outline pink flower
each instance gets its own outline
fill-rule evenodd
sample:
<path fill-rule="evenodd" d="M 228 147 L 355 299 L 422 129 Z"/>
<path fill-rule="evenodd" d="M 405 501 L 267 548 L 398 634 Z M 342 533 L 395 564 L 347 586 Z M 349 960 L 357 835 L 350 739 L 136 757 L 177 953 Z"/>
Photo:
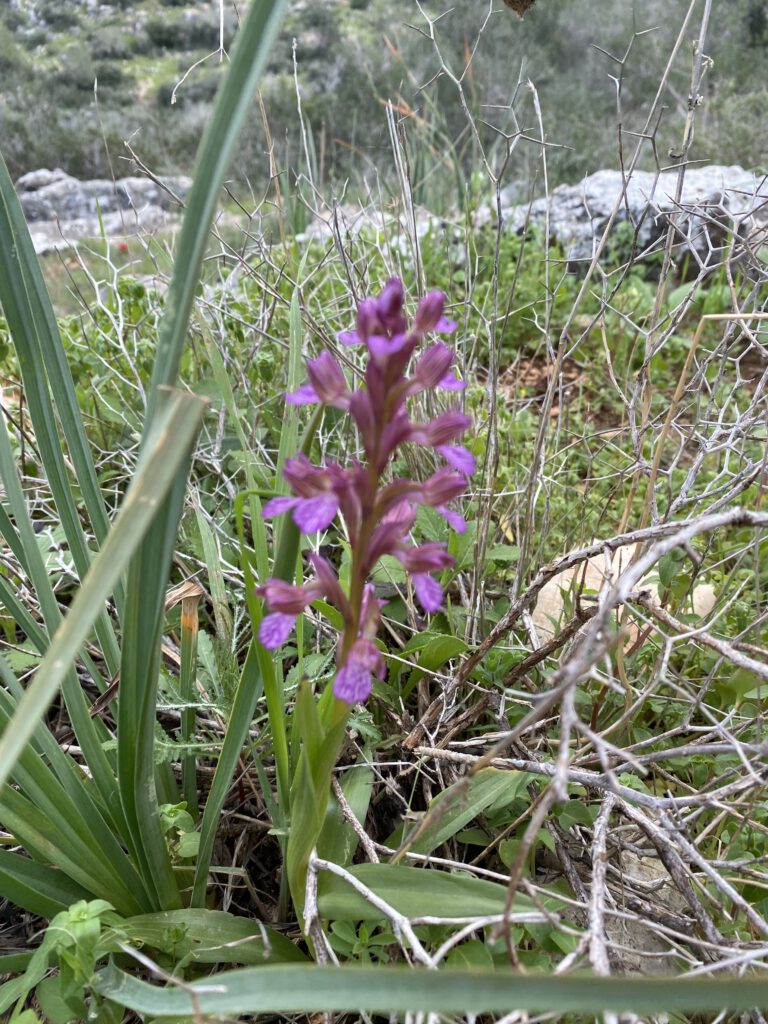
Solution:
<path fill-rule="evenodd" d="M 308 555 L 316 576 L 303 587 L 273 579 L 257 589 L 270 611 L 259 626 L 262 644 L 274 650 L 287 640 L 297 617 L 319 596 L 338 607 L 344 624 L 337 651 L 337 671 L 333 687 L 335 697 L 350 704 L 367 699 L 375 679 L 384 678 L 385 662 L 375 640 L 380 624 L 382 602 L 377 600 L 369 576 L 382 556 L 394 554 L 410 575 L 418 602 L 428 615 L 441 609 L 444 591 L 434 575 L 455 564 L 442 543 L 413 544 L 411 536 L 419 503 L 435 508 L 452 528 L 462 532 L 467 527 L 462 517 L 448 506 L 464 493 L 468 476 L 475 470 L 472 452 L 456 442 L 471 426 L 470 418 L 457 409 L 446 410 L 425 423 L 413 423 L 406 407 L 408 399 L 424 391 L 463 389 L 453 370 L 454 353 L 442 342 L 431 344 L 416 360 L 411 377 L 406 373 L 411 356 L 426 333 L 448 333 L 456 327 L 444 317 L 444 295 L 432 291 L 421 300 L 411 325 L 404 312 L 404 290 L 401 280 L 392 277 L 378 297 L 366 298 L 358 305 L 356 331 L 341 332 L 339 339 L 344 345 L 363 344 L 368 349 L 363 386 L 350 391 L 341 366 L 329 352 L 307 363 L 308 382 L 285 399 L 292 404 L 320 403 L 348 411 L 358 431 L 365 454 L 364 464 L 314 466 L 303 454 L 287 461 L 283 473 L 294 495 L 274 497 L 263 507 L 266 518 L 288 512 L 304 534 L 326 529 L 339 513 L 345 524 L 352 558 L 349 591 L 344 590 L 332 565 L 318 554 Z M 432 449 L 448 463 L 422 483 L 402 477 L 386 483 L 382 479 L 394 454 L 408 442 Z"/>
<path fill-rule="evenodd" d="M 285 394 L 286 401 L 290 404 L 298 405 L 302 404 L 321 403 L 344 409 L 349 406 L 349 394 L 343 372 L 338 363 L 330 353 L 324 352 L 315 360 L 309 360 L 307 364 L 308 384 L 304 384 L 296 392 Z"/>
<path fill-rule="evenodd" d="M 337 673 L 333 686 L 334 697 L 351 704 L 366 700 L 371 691 L 374 678 L 383 679 L 385 669 L 383 657 L 372 639 L 360 638 L 353 644 L 344 664 Z"/>
<path fill-rule="evenodd" d="M 443 316 L 445 298 L 442 292 L 434 291 L 427 294 L 419 303 L 414 320 L 415 329 L 422 333 L 434 332 L 439 333 L 452 333 L 456 328 L 456 323 L 448 320 Z"/>
<path fill-rule="evenodd" d="M 294 511 L 292 517 L 296 525 L 302 533 L 313 533 L 327 528 L 336 516 L 339 509 L 339 500 L 333 492 L 326 492 L 313 497 L 276 497 L 267 502 L 262 513 L 265 518 L 270 518 L 290 510 Z"/>

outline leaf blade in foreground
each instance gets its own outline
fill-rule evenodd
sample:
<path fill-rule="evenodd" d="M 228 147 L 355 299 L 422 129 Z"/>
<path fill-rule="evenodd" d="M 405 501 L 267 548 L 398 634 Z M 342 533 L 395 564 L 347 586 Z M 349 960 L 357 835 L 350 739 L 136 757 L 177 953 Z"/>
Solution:
<path fill-rule="evenodd" d="M 197 434 L 205 405 L 204 401 L 192 395 L 175 393 L 170 400 L 147 447 L 116 520 L 99 554 L 95 559 L 65 618 L 52 639 L 50 647 L 0 740 L 0 786 L 7 781 L 15 763 L 35 731 L 38 721 L 55 695 L 63 679 L 133 555 L 141 543 L 154 518 L 158 507 Z"/>
<path fill-rule="evenodd" d="M 605 1010 L 645 1012 L 744 1010 L 768 1005 L 768 979 L 735 978 L 723 979 L 689 979 L 532 975 L 521 975 L 511 970 L 488 971 L 434 970 L 383 967 L 269 966 L 225 972 L 181 988 L 160 988 L 138 980 L 112 965 L 100 973 L 97 988 L 101 995 L 135 1011 L 160 1017 L 188 1014 L 239 1014 L 263 1012 L 407 1012 L 508 1012 L 512 1007 L 544 1012 L 597 1013 Z"/>

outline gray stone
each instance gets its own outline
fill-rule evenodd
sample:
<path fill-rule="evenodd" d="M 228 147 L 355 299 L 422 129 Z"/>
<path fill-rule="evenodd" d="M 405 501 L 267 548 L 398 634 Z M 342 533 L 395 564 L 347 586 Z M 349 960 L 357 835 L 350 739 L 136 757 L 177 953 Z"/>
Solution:
<path fill-rule="evenodd" d="M 659 173 L 636 171 L 626 184 L 620 171 L 600 170 L 575 185 L 562 185 L 554 189 L 549 198 L 538 198 L 529 203 L 519 203 L 520 190 L 517 184 L 501 191 L 501 210 L 505 230 L 520 233 L 528 224 L 544 228 L 548 224 L 550 237 L 562 245 L 570 261 L 587 260 L 591 258 L 617 201 L 622 201 L 616 223 L 628 222 L 636 232 L 636 252 L 643 252 L 659 242 L 672 224 L 676 230 L 674 240 L 678 253 L 691 252 L 704 261 L 733 234 L 745 237 L 768 221 L 768 186 L 765 180 L 738 166 L 712 165 L 686 168 L 680 198 L 676 200 L 678 171 Z M 495 211 L 485 207 L 478 215 L 477 224 L 495 221 Z"/>
<path fill-rule="evenodd" d="M 41 169 L 29 172 L 21 176 L 16 183 L 16 188 L 19 193 L 29 193 L 34 192 L 55 182 L 69 177 L 62 169 L 58 168 L 54 170 Z"/>
<path fill-rule="evenodd" d="M 22 208 L 31 230 L 36 249 L 39 253 L 64 246 L 80 238 L 98 236 L 103 228 L 107 236 L 154 230 L 173 219 L 179 210 L 172 196 L 156 182 L 145 178 L 129 177 L 113 181 L 96 179 L 83 182 L 58 169 L 53 171 L 43 169 L 25 174 L 17 181 L 16 186 Z M 191 187 L 191 179 L 183 175 L 163 179 L 164 184 L 180 199 L 185 198 Z"/>

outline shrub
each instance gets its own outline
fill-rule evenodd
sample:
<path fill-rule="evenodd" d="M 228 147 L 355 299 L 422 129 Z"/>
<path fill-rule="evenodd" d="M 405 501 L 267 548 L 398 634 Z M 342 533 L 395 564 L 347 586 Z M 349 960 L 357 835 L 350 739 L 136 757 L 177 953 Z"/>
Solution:
<path fill-rule="evenodd" d="M 133 50 L 131 41 L 132 37 L 116 27 L 111 26 L 96 30 L 91 39 L 91 54 L 94 59 L 125 60 L 129 58 Z"/>

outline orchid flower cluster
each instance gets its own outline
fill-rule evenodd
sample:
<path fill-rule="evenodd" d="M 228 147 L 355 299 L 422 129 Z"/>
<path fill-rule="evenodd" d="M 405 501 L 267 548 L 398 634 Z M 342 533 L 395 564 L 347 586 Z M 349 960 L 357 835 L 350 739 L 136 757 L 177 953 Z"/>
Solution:
<path fill-rule="evenodd" d="M 308 555 L 315 577 L 302 586 L 272 578 L 257 589 L 270 613 L 260 622 L 259 637 L 265 647 L 274 651 L 288 639 L 297 618 L 316 598 L 325 598 L 340 611 L 344 624 L 336 654 L 337 671 L 332 689 L 336 698 L 351 704 L 367 699 L 374 679 L 384 678 L 384 660 L 375 642 L 384 603 L 376 597 L 370 576 L 381 556 L 392 555 L 400 561 L 411 578 L 415 594 L 426 613 L 435 613 L 443 603 L 443 590 L 433 575 L 455 562 L 441 543 L 414 544 L 410 537 L 419 504 L 435 508 L 455 531 L 464 532 L 467 524 L 449 505 L 465 491 L 467 479 L 475 469 L 471 452 L 455 442 L 471 425 L 470 419 L 458 410 L 449 410 L 424 423 L 412 422 L 406 408 L 408 399 L 435 388 L 457 393 L 465 387 L 452 370 L 454 353 L 441 341 L 432 344 L 417 356 L 410 376 L 405 373 L 415 351 L 427 333 L 451 333 L 457 326 L 444 317 L 444 294 L 434 290 L 421 300 L 411 324 L 405 315 L 403 282 L 393 277 L 378 296 L 364 299 L 358 306 L 356 331 L 341 332 L 338 340 L 344 345 L 366 345 L 367 353 L 363 387 L 350 389 L 339 361 L 327 351 L 307 363 L 308 382 L 285 399 L 295 405 L 319 403 L 347 411 L 356 425 L 366 458 L 345 468 L 331 461 L 318 468 L 303 455 L 287 461 L 283 473 L 295 496 L 271 498 L 262 511 L 266 518 L 289 512 L 302 534 L 325 530 L 340 513 L 346 525 L 352 557 L 349 590 L 346 594 L 331 563 L 315 552 Z M 403 476 L 387 479 L 387 469 L 398 448 L 407 442 L 433 449 L 445 463 L 422 484 Z"/>

